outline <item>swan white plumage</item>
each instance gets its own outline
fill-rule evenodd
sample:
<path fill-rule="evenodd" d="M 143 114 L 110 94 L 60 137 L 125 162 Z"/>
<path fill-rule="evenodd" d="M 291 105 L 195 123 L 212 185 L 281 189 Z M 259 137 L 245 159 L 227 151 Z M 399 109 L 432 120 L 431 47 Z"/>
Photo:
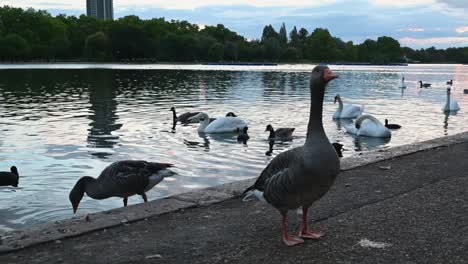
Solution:
<path fill-rule="evenodd" d="M 405 79 L 406 78 L 402 77 L 401 82 L 399 88 L 403 89 L 407 88 L 407 87 L 404 81 Z"/>
<path fill-rule="evenodd" d="M 447 89 L 447 94 L 446 103 L 442 110 L 445 112 L 452 111 L 456 111 L 460 110 L 459 104 L 458 103 L 455 99 L 451 99 L 450 97 L 451 89 L 449 86 Z"/>
<path fill-rule="evenodd" d="M 354 134 L 358 136 L 377 137 L 383 138 L 387 138 L 391 137 L 391 131 L 384 126 L 379 120 L 374 117 L 370 115 L 363 115 L 356 119 L 355 123 L 345 126 L 346 131 L 351 134 Z"/>
<path fill-rule="evenodd" d="M 339 102 L 339 106 L 337 110 L 333 115 L 333 119 L 338 119 L 355 118 L 361 115 L 364 109 L 364 106 L 356 104 L 343 104 L 343 103 L 339 94 L 337 94 L 334 99 L 334 103 Z"/>
<path fill-rule="evenodd" d="M 232 116 L 218 118 L 210 123 L 208 114 L 202 112 L 192 117 L 188 120 L 199 121 L 200 125 L 197 132 L 204 133 L 225 133 L 236 132 L 238 128 L 243 129 L 248 124 L 241 119 L 237 117 L 230 117 Z"/>

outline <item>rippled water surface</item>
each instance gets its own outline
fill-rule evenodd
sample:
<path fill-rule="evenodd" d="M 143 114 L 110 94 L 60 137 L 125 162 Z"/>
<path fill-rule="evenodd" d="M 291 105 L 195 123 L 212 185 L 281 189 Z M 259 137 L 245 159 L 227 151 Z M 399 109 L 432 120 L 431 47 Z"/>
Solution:
<path fill-rule="evenodd" d="M 100 65 L 69 64 L 65 65 L 0 65 L 0 170 L 8 170 L 11 165 L 17 165 L 20 175 L 20 188 L 0 187 L 0 230 L 9 230 L 70 217 L 72 213 L 67 194 L 78 179 L 85 175 L 96 175 L 111 162 L 126 159 L 141 159 L 174 163 L 177 175 L 167 179 L 147 193 L 150 200 L 192 190 L 257 176 L 270 160 L 280 152 L 303 144 L 309 112 L 309 73 L 314 65 L 287 65 L 256 67 L 187 65 Z M 467 121 L 468 95 L 463 95 L 463 89 L 468 89 L 468 65 L 411 65 L 407 67 L 331 66 L 341 76 L 329 85 L 325 95 L 324 110 L 324 125 L 330 141 L 338 141 L 345 145 L 345 156 L 369 150 L 401 145 L 465 131 Z M 345 102 L 364 104 L 366 111 L 382 120 L 386 118 L 404 127 L 394 132 L 391 140 L 355 138 L 344 132 L 342 125 L 330 119 L 337 106 L 333 104 L 333 98 L 338 92 Z M 214 117 L 220 117 L 231 111 L 248 122 L 250 139 L 246 145 L 237 143 L 235 135 L 201 135 L 196 132 L 197 125 L 178 126 L 173 131 L 170 106 L 175 106 L 180 113 L 187 111 L 203 111 Z M 267 123 L 277 127 L 296 127 L 294 141 L 276 145 L 272 157 L 264 155 L 268 147 L 264 130 Z M 120 197 L 99 201 L 85 197 L 79 208 L 80 214 L 123 206 Z M 441 111 L 446 99 L 446 80 L 454 79 L 452 96 L 457 99 L 461 107 L 460 112 L 446 115 Z M 418 80 L 433 83 L 431 89 L 418 89 Z M 405 90 L 398 88 L 400 78 L 404 75 L 408 86 Z M 142 202 L 140 197 L 135 196 L 129 199 L 130 204 Z"/>

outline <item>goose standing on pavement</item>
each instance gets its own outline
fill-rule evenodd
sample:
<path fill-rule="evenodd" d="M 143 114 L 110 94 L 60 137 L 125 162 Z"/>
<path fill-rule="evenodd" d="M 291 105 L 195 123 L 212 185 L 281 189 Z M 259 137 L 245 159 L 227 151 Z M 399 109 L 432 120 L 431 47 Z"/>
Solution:
<path fill-rule="evenodd" d="M 292 139 L 292 135 L 295 129 L 296 128 L 279 128 L 275 130 L 270 123 L 266 127 L 266 128 L 265 132 L 269 131 L 270 133 L 268 137 L 268 140 L 284 140 L 282 141 L 290 140 Z"/>
<path fill-rule="evenodd" d="M 334 99 L 334 103 L 338 102 L 339 106 L 333 116 L 333 119 L 346 119 L 355 118 L 361 115 L 364 109 L 364 106 L 356 104 L 343 104 L 342 100 L 339 94 L 337 94 Z"/>
<path fill-rule="evenodd" d="M 246 198 L 252 195 L 266 201 L 279 210 L 282 218 L 282 239 L 286 245 L 291 246 L 304 242 L 303 238 L 315 239 L 321 237 L 324 233 L 308 230 L 308 209 L 314 202 L 322 197 L 329 190 L 340 170 L 340 161 L 334 148 L 330 143 L 323 129 L 322 116 L 324 94 L 327 83 L 338 76 L 325 66 L 316 66 L 311 73 L 310 88 L 311 97 L 309 121 L 307 131 L 306 141 L 304 145 L 281 153 L 274 158 L 262 172 L 254 184 L 245 190 Z M 303 215 L 302 222 L 299 232 L 299 236 L 289 234 L 287 226 L 287 211 L 295 208 L 303 207 Z"/>
<path fill-rule="evenodd" d="M 198 133 L 229 133 L 236 132 L 237 128 L 242 129 L 248 124 L 241 119 L 237 117 L 228 116 L 220 118 L 218 118 L 212 122 L 209 122 L 210 119 L 207 113 L 202 112 L 190 118 L 189 117 L 189 121 L 200 122 L 200 125 L 198 129 Z"/>
<path fill-rule="evenodd" d="M 460 110 L 460 108 L 458 103 L 455 99 L 451 99 L 451 89 L 449 86 L 447 89 L 447 94 L 446 103 L 442 110 L 445 112 L 456 111 Z"/>
<path fill-rule="evenodd" d="M 145 193 L 152 188 L 166 177 L 174 174 L 168 168 L 173 166 L 172 164 L 164 163 L 149 162 L 140 160 L 125 160 L 115 162 L 105 168 L 101 173 L 97 179 L 89 176 L 85 176 L 79 179 L 69 194 L 69 199 L 72 205 L 74 214 L 75 213 L 85 192 L 90 197 L 94 199 L 105 199 L 111 197 L 119 197 L 123 198 L 124 206 L 127 206 L 128 197 L 132 196 L 136 194 L 141 195 L 144 201 L 147 202 L 147 197 Z"/>
<path fill-rule="evenodd" d="M 15 165 L 10 168 L 10 172 L 6 171 L 0 171 L 0 186 L 9 186 L 18 187 L 19 177 L 18 171 Z"/>

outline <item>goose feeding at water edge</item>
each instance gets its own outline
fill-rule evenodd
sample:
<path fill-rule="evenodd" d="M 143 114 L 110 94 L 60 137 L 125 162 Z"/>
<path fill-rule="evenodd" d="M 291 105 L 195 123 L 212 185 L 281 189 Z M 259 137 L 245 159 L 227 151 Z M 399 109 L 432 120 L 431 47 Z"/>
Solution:
<path fill-rule="evenodd" d="M 431 84 L 429 83 L 424 83 L 421 81 L 419 81 L 420 85 L 420 88 L 426 88 L 431 87 Z"/>
<path fill-rule="evenodd" d="M 19 174 L 17 169 L 16 166 L 12 166 L 9 172 L 7 171 L 0 171 L 0 186 L 9 186 L 18 187 L 19 179 Z"/>
<path fill-rule="evenodd" d="M 337 94 L 334 99 L 334 103 L 338 102 L 339 104 L 338 108 L 336 111 L 333 115 L 333 119 L 346 119 L 355 118 L 361 115 L 364 109 L 364 106 L 356 104 L 343 104 L 342 100 L 339 94 Z"/>
<path fill-rule="evenodd" d="M 460 110 L 459 104 L 458 103 L 455 99 L 451 99 L 451 89 L 449 86 L 447 89 L 447 93 L 446 102 L 442 110 L 445 112 L 453 111 L 457 111 Z"/>
<path fill-rule="evenodd" d="M 385 127 L 389 129 L 400 129 L 401 127 L 401 125 L 395 124 L 390 124 L 388 123 L 388 119 L 385 119 Z"/>
<path fill-rule="evenodd" d="M 200 112 L 200 113 L 188 119 L 191 121 L 200 122 L 200 125 L 197 132 L 204 133 L 229 133 L 236 132 L 237 128 L 242 129 L 248 124 L 241 119 L 237 117 L 232 117 L 230 116 L 219 118 L 210 123 L 208 114 L 204 113 L 205 112 Z"/>
<path fill-rule="evenodd" d="M 354 134 L 358 136 L 362 136 L 382 138 L 387 138 L 391 137 L 391 133 L 389 129 L 384 126 L 379 120 L 374 117 L 370 115 L 363 115 L 356 119 L 354 124 L 352 124 L 345 126 L 346 131 L 351 134 Z"/>
<path fill-rule="evenodd" d="M 309 120 L 307 130 L 306 142 L 303 146 L 297 147 L 281 153 L 274 158 L 261 173 L 254 184 L 243 192 L 246 196 L 244 200 L 253 195 L 261 200 L 266 201 L 279 210 L 281 215 L 282 231 L 282 240 L 286 245 L 291 246 L 304 242 L 303 238 L 315 239 L 324 235 L 320 232 L 308 230 L 308 209 L 314 202 L 322 197 L 329 190 L 340 170 L 340 163 L 339 158 L 334 148 L 330 143 L 325 133 L 322 121 L 323 100 L 326 84 L 337 77 L 328 67 L 319 65 L 312 70 L 310 82 L 310 92 L 311 96 Z M 288 210 L 296 209 L 300 207 L 303 211 L 302 223 L 299 232 L 299 236 L 288 234 L 287 214 Z"/>
<path fill-rule="evenodd" d="M 123 198 L 124 206 L 127 206 L 127 198 L 136 194 L 141 195 L 144 201 L 147 202 L 147 197 L 145 193 L 159 183 L 165 178 L 173 174 L 168 168 L 173 166 L 172 164 L 164 163 L 149 162 L 141 160 L 125 160 L 115 162 L 106 167 L 101 173 L 97 179 L 89 176 L 85 176 L 79 179 L 69 194 L 69 199 L 72 205 L 75 214 L 79 204 L 85 193 L 90 197 L 94 199 L 105 199 L 111 197 L 119 197 Z"/>
<path fill-rule="evenodd" d="M 292 135 L 295 129 L 296 128 L 279 128 L 275 130 L 270 123 L 266 127 L 265 132 L 269 131 L 270 133 L 268 137 L 268 140 L 280 140 L 284 141 L 293 139 L 292 138 Z"/>

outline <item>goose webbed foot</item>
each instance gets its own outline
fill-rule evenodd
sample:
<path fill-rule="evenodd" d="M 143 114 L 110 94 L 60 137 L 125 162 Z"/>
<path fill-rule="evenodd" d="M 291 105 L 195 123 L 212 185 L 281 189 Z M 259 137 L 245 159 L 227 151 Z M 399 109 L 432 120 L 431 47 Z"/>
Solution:
<path fill-rule="evenodd" d="M 282 215 L 282 239 L 284 243 L 288 246 L 293 246 L 299 244 L 304 243 L 304 240 L 301 238 L 300 237 L 288 234 L 287 223 L 287 219 L 286 215 Z"/>
<path fill-rule="evenodd" d="M 308 206 L 303 206 L 302 209 L 302 223 L 299 230 L 299 237 L 311 239 L 317 239 L 325 235 L 323 232 L 309 230 L 308 225 Z"/>

